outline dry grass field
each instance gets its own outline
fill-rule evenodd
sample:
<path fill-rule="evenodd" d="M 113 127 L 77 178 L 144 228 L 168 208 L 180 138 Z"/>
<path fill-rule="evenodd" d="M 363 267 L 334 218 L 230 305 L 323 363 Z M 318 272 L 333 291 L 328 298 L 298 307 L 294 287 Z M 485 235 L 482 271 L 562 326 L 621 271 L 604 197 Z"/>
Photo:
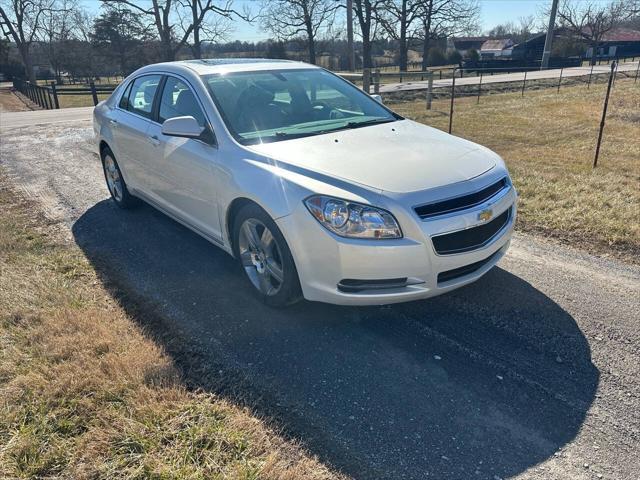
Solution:
<path fill-rule="evenodd" d="M 496 151 L 505 159 L 520 195 L 518 229 L 569 242 L 603 254 L 619 255 L 638 263 L 640 256 L 640 83 L 634 83 L 632 79 L 618 79 L 612 91 L 598 168 L 593 169 L 592 165 L 606 85 L 601 82 L 587 90 L 584 85 L 564 87 L 559 94 L 553 89 L 529 91 L 522 98 L 519 92 L 483 96 L 478 105 L 475 98 L 456 99 L 453 127 L 454 134 L 482 144 Z M 426 110 L 424 100 L 386 100 L 387 105 L 402 115 L 446 131 L 448 127 L 449 99 L 435 100 L 431 111 Z"/>
<path fill-rule="evenodd" d="M 57 239 L 56 231 L 27 203 L 5 188 L 6 183 L 0 177 L 0 478 L 131 479 L 135 478 L 332 479 L 340 478 L 295 445 L 285 440 L 249 412 L 211 394 L 189 391 L 182 385 L 180 373 L 172 362 L 104 288 L 89 263 L 76 246 Z"/>

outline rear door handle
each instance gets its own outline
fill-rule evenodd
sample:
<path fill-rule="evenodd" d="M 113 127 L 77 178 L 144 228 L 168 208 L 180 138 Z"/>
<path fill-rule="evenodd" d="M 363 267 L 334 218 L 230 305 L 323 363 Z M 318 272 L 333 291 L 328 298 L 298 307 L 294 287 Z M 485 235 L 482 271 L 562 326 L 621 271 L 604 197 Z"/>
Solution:
<path fill-rule="evenodd" d="M 151 136 L 149 136 L 148 139 L 151 144 L 155 146 L 158 146 L 160 143 L 160 139 L 155 135 Z"/>

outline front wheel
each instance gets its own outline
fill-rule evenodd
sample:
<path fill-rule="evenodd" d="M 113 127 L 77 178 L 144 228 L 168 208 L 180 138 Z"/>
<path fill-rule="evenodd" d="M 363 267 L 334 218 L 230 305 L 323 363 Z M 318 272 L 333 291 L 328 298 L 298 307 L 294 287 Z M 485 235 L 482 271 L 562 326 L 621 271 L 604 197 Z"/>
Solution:
<path fill-rule="evenodd" d="M 235 253 L 251 283 L 265 303 L 271 306 L 280 307 L 294 303 L 301 298 L 301 294 L 298 276 L 292 255 L 284 238 L 278 227 L 268 214 L 257 205 L 246 205 L 238 214 L 234 223 L 234 247 Z"/>
<path fill-rule="evenodd" d="M 107 148 L 102 155 L 102 159 L 103 169 L 108 189 L 114 202 L 121 208 L 126 209 L 136 206 L 138 203 L 137 198 L 132 196 L 129 192 L 123 176 L 116 160 L 112 152 Z"/>

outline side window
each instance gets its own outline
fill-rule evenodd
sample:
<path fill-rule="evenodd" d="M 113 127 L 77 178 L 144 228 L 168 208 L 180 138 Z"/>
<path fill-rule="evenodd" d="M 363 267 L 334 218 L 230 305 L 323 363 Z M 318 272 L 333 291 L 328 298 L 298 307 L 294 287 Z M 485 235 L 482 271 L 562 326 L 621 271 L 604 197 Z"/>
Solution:
<path fill-rule="evenodd" d="M 126 88 L 123 95 L 122 96 L 119 103 L 119 107 L 123 109 L 127 109 L 128 101 L 128 99 L 130 94 L 132 83 L 129 83 L 129 84 Z"/>
<path fill-rule="evenodd" d="M 168 119 L 181 116 L 192 116 L 197 120 L 199 125 L 205 127 L 205 117 L 201 108 L 192 90 L 182 81 L 175 77 L 168 76 L 165 84 L 160 101 L 159 112 L 159 122 L 162 123 Z"/>
<path fill-rule="evenodd" d="M 159 75 L 147 75 L 138 78 L 133 81 L 131 86 L 126 109 L 133 112 L 148 118 L 151 118 L 153 106 L 153 102 L 156 91 L 160 82 L 161 76 Z"/>

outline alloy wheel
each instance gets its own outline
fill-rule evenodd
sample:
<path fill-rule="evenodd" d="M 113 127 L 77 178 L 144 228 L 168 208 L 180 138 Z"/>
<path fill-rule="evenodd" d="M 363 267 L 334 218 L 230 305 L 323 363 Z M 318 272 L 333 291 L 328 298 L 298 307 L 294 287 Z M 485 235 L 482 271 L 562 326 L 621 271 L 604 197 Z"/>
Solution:
<path fill-rule="evenodd" d="M 263 294 L 267 296 L 272 296 L 277 294 L 282 286 L 284 278 L 282 255 L 276 239 L 267 226 L 258 219 L 251 218 L 244 221 L 240 228 L 239 235 L 239 252 L 241 263 L 253 285 Z"/>
<path fill-rule="evenodd" d="M 120 202 L 123 198 L 123 184 L 120 172 L 113 158 L 109 155 L 106 155 L 104 162 L 105 175 L 109 191 L 116 201 Z"/>

